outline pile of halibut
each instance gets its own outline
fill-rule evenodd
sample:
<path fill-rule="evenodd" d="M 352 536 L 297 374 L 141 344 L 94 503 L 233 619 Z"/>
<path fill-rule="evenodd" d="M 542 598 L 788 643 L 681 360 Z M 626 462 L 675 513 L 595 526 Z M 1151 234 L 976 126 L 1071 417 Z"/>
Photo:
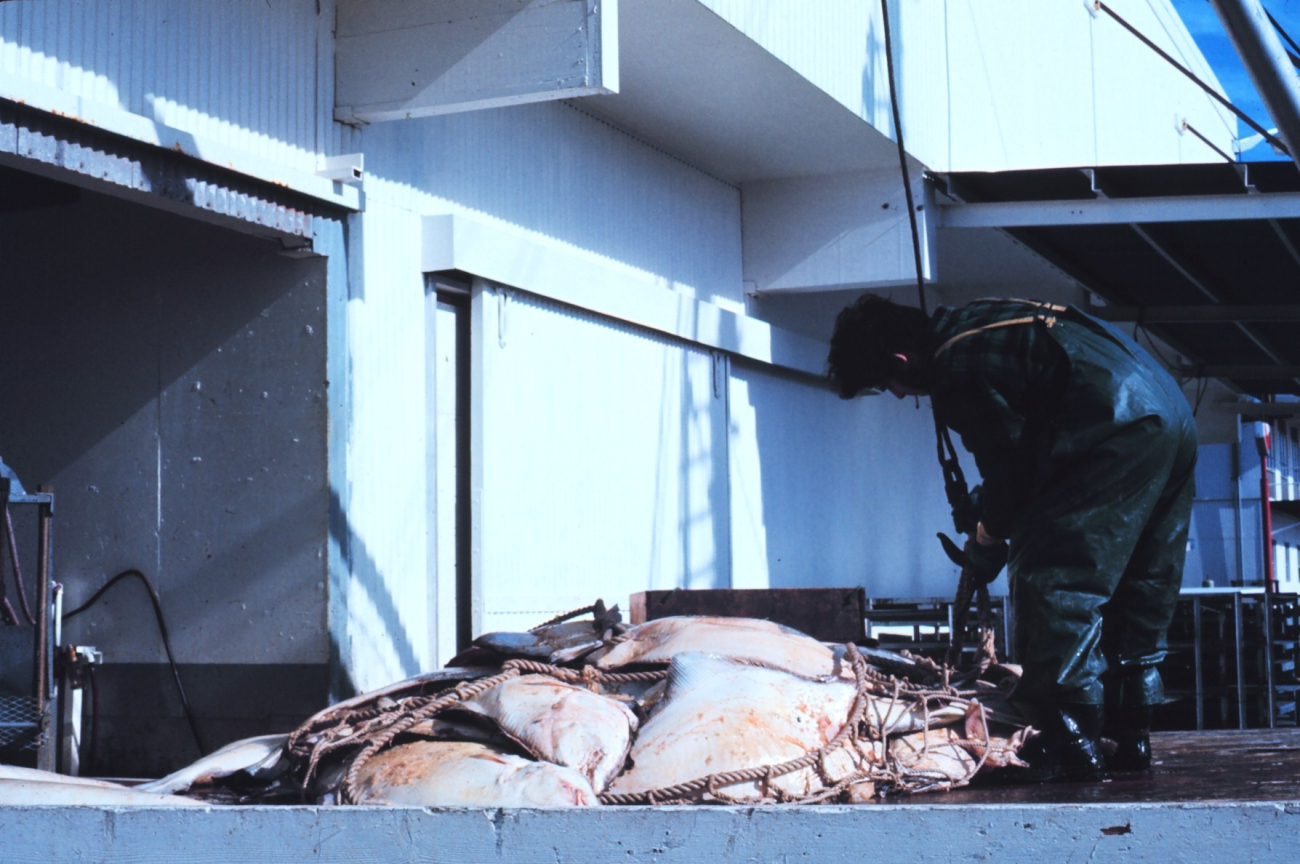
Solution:
<path fill-rule="evenodd" d="M 447 667 L 326 708 L 290 735 L 269 735 L 236 742 L 165 778 L 133 787 L 0 766 L 0 803 L 140 803 L 144 804 L 281 803 L 409 805 L 444 807 L 527 807 L 676 802 L 751 803 L 820 801 L 865 802 L 882 796 L 962 786 L 978 773 L 1021 763 L 1015 754 L 1032 733 L 1006 699 L 1016 679 L 1015 667 L 1001 666 L 950 687 L 936 665 L 878 649 L 831 646 L 767 620 L 676 616 L 629 627 L 599 604 L 593 620 L 564 621 L 521 633 L 488 633 Z M 794 770 L 789 764 L 812 753 L 815 757 Z"/>

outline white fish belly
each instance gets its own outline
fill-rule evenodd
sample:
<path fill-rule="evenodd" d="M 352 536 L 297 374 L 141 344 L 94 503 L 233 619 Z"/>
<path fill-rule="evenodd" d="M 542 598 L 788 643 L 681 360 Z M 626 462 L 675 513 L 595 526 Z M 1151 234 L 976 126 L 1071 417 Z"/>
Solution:
<path fill-rule="evenodd" d="M 809 677 L 835 674 L 837 665 L 832 650 L 822 643 L 802 633 L 766 620 L 699 616 L 683 616 L 653 620 L 632 628 L 625 636 L 625 640 L 614 646 L 596 663 L 600 668 L 609 669 L 635 663 L 666 662 L 683 652 L 704 652 L 740 659 L 755 661 Z"/>
<path fill-rule="evenodd" d="M 639 793 L 667 788 L 708 775 L 763 767 L 796 759 L 827 743 L 842 727 L 852 706 L 855 688 L 845 681 L 811 681 L 779 671 L 754 667 L 707 655 L 689 654 L 675 658 L 670 674 L 669 692 L 657 712 L 645 725 L 632 749 L 630 767 L 611 784 L 612 793 Z M 825 787 L 817 770 L 806 768 L 774 779 L 772 786 L 789 795 L 808 795 Z M 865 756 L 855 749 L 845 748 L 827 760 L 832 780 L 845 777 L 859 769 Z M 764 795 L 757 781 L 720 787 L 719 791 L 733 798 L 755 798 Z"/>
<path fill-rule="evenodd" d="M 185 767 L 165 777 L 136 787 L 143 791 L 166 793 L 182 792 L 190 789 L 193 785 L 246 770 L 253 772 L 273 764 L 282 755 L 284 745 L 288 739 L 288 734 L 275 734 L 239 740 L 231 743 Z"/>
<path fill-rule="evenodd" d="M 103 783 L 92 784 L 22 779 L 0 779 L 0 806 L 54 805 L 65 806 L 96 806 L 100 805 L 149 806 L 207 806 L 205 802 L 171 795 L 140 791 L 133 788 Z"/>
<path fill-rule="evenodd" d="M 395 747 L 377 754 L 361 770 L 357 786 L 357 803 L 444 807 L 534 807 L 599 805 L 596 793 L 584 777 L 572 769 L 545 762 L 537 762 L 469 742 L 418 741 Z"/>
<path fill-rule="evenodd" d="M 501 684 L 465 703 L 462 707 L 490 717 L 510 736 L 539 758 L 575 769 L 583 775 L 597 791 L 603 791 L 611 780 L 623 767 L 637 723 L 635 715 L 620 703 L 587 690 L 540 675 L 528 675 Z"/>

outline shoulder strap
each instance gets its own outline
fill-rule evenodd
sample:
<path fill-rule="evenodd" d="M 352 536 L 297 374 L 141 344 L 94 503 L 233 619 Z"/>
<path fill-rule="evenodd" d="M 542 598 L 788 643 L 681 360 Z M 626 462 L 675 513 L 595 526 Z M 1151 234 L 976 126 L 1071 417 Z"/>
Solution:
<path fill-rule="evenodd" d="M 935 359 L 944 352 L 956 342 L 968 336 L 1005 327 L 1041 322 L 1048 328 L 1055 326 L 1057 319 L 1055 315 L 1044 315 L 1043 314 L 1001 321 L 968 330 L 958 334 L 945 341 L 934 353 Z"/>

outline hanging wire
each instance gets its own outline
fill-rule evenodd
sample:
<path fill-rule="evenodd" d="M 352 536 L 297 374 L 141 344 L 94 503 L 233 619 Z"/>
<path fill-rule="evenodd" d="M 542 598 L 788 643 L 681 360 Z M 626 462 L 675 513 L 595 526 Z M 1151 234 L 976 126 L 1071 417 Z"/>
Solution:
<path fill-rule="evenodd" d="M 1300 46 L 1289 35 L 1282 27 L 1278 21 L 1265 8 L 1264 11 L 1269 21 L 1278 33 L 1290 46 L 1292 50 L 1287 52 L 1291 63 L 1298 68 L 1300 68 L 1300 57 L 1296 57 L 1300 52 Z"/>
<path fill-rule="evenodd" d="M 919 309 L 928 316 L 928 310 L 925 295 L 916 212 L 913 202 L 893 66 L 892 44 L 888 13 L 888 0 L 881 0 L 882 18 L 891 106 L 912 237 Z M 949 432 L 937 413 L 932 411 L 935 428 L 938 460 L 944 475 L 945 491 L 948 500 L 955 513 L 959 503 L 968 500 L 968 486 Z"/>
<path fill-rule="evenodd" d="M 895 134 L 910 225 L 917 284 L 919 309 L 928 316 L 924 287 L 918 225 L 911 187 L 904 143 L 899 104 L 896 88 L 888 8 L 888 0 L 881 0 L 882 18 L 889 88 Z"/>
<path fill-rule="evenodd" d="M 1203 399 L 1208 389 L 1209 379 L 1201 375 L 1198 382 L 1195 401 L 1193 407 L 1193 417 L 1196 417 Z"/>
<path fill-rule="evenodd" d="M 1234 105 L 1116 13 L 1103 2 L 1096 2 L 1094 7 L 1104 12 L 1166 61 L 1195 83 L 1206 93 L 1233 113 L 1282 153 L 1291 155 L 1284 143 Z"/>
<path fill-rule="evenodd" d="M 1175 370 L 1181 367 L 1177 364 L 1171 363 L 1156 345 L 1152 337 L 1143 320 L 1145 310 L 1141 308 L 1137 322 L 1135 320 L 1133 337 L 1134 341 L 1138 341 L 1138 333 L 1142 334 L 1145 338 L 1150 348 L 1151 352 L 1155 354 L 1167 369 Z"/>
<path fill-rule="evenodd" d="M 1230 163 L 1235 164 L 1237 160 L 1216 145 L 1198 130 L 1188 122 L 1184 121 L 1182 125 L 1184 129 L 1190 133 Z"/>

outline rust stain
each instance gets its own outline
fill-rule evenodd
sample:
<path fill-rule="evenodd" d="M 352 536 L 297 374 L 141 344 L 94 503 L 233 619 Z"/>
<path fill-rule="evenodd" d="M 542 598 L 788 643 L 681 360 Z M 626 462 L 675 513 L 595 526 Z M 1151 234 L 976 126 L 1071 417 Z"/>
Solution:
<path fill-rule="evenodd" d="M 421 775 L 416 766 L 409 761 L 394 759 L 379 768 L 367 782 L 372 788 L 385 785 L 392 786 L 408 785 L 418 780 Z"/>

